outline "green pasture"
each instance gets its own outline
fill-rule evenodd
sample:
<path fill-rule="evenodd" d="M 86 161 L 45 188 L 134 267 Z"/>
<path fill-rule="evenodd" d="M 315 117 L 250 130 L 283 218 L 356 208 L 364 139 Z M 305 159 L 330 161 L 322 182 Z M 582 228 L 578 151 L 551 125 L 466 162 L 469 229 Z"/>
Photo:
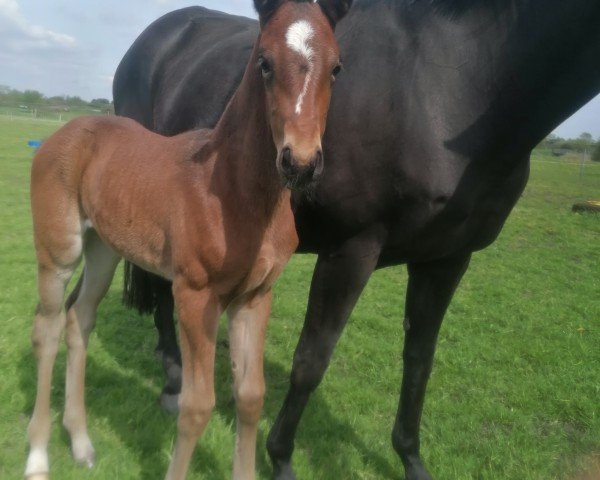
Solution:
<path fill-rule="evenodd" d="M 575 479 L 600 460 L 600 215 L 570 213 L 575 200 L 600 199 L 600 166 L 587 164 L 582 173 L 576 159 L 557 159 L 541 152 L 534 155 L 530 183 L 497 242 L 475 256 L 443 324 L 423 417 L 422 449 L 425 462 L 437 480 L 528 480 Z M 298 432 L 294 461 L 300 480 L 403 479 L 401 465 L 389 442 L 400 384 L 405 267 L 379 270 L 369 283 L 338 346 L 327 375 L 308 406 Z M 91 471 L 73 464 L 67 437 L 61 426 L 64 390 L 65 348 L 61 350 L 56 364 L 52 399 L 54 420 L 50 447 L 52 478 L 58 480 L 91 479 L 158 479 L 164 476 L 176 434 L 175 418 L 160 411 L 156 401 L 163 381 L 161 368 L 154 355 L 156 336 L 151 318 L 139 316 L 121 306 L 121 276 L 120 272 L 99 311 L 98 322 L 90 343 L 86 389 L 90 434 L 97 450 L 97 463 Z M 21 479 L 26 459 L 26 429 L 35 394 L 35 365 L 28 338 L 36 301 L 35 272 L 28 193 L 30 160 L 33 154 L 26 141 L 46 137 L 60 124 L 30 119 L 0 118 L 0 479 Z M 266 436 L 285 394 L 292 355 L 302 325 L 314 256 L 295 256 L 276 288 L 274 311 L 269 330 L 265 362 L 268 392 L 259 435 L 257 462 L 260 479 L 269 479 L 270 467 L 265 447 Z M 229 479 L 235 429 L 227 348 L 219 342 L 217 376 L 217 408 L 195 454 L 189 479 Z M 227 335 L 223 324 L 220 337 Z M 600 478 L 600 471 L 588 478 Z"/>

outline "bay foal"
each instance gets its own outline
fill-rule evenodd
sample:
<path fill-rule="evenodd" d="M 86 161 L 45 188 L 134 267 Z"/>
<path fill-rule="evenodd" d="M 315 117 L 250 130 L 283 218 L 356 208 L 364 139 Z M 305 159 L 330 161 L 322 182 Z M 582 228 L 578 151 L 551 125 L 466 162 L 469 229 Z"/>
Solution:
<path fill-rule="evenodd" d="M 265 329 L 271 306 L 271 286 L 298 245 L 287 187 L 300 188 L 317 179 L 323 167 L 321 144 L 333 80 L 339 69 L 339 53 L 332 28 L 350 7 L 350 0 L 293 1 L 253 0 L 260 17 L 261 31 L 240 85 L 214 130 L 195 131 L 169 138 L 158 136 L 126 118 L 85 117 L 72 121 L 47 140 L 33 160 L 31 183 L 31 198 L 38 271 L 39 300 L 32 337 L 38 364 L 37 398 L 28 431 L 30 446 L 25 475 L 30 479 L 47 479 L 49 468 L 47 450 L 50 432 L 50 392 L 52 371 L 61 333 L 65 325 L 68 351 L 64 424 L 70 435 L 75 460 L 92 466 L 95 453 L 87 433 L 84 400 L 85 356 L 89 335 L 94 325 L 96 309 L 107 290 L 120 257 L 171 280 L 179 317 L 183 364 L 183 383 L 176 445 L 166 478 L 184 479 L 196 443 L 206 425 L 215 403 L 213 379 L 216 335 L 220 313 L 227 311 L 237 416 L 237 433 L 233 473 L 235 479 L 254 479 L 256 432 L 265 390 L 262 361 Z M 63 308 L 65 288 L 83 255 L 85 262 L 82 287 L 65 315 Z"/>

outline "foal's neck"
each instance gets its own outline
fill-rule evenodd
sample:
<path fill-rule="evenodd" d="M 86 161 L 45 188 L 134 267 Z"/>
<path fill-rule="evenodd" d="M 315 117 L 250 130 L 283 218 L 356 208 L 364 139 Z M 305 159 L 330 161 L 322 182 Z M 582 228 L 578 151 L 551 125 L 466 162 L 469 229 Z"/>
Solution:
<path fill-rule="evenodd" d="M 256 67 L 258 60 L 258 42 L 257 40 L 240 84 L 212 133 L 212 144 L 218 154 L 218 160 L 215 166 L 215 173 L 224 183 L 231 194 L 239 195 L 241 200 L 250 201 L 249 208 L 265 213 L 271 211 L 283 196 L 289 195 L 278 174 L 276 166 L 277 151 L 274 144 L 266 109 L 266 96 L 264 83 Z"/>

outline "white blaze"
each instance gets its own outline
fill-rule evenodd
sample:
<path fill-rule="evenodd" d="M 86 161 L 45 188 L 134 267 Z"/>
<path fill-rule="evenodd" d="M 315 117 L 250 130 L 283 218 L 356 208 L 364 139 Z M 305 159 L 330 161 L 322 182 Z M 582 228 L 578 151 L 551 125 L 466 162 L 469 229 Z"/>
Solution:
<path fill-rule="evenodd" d="M 308 85 L 310 81 L 312 71 L 314 50 L 310 46 L 309 42 L 314 35 L 314 31 L 311 25 L 306 20 L 301 20 L 292 24 L 289 28 L 286 34 L 286 42 L 289 48 L 290 48 L 304 57 L 308 64 L 308 69 L 302 90 L 297 100 L 295 108 L 296 114 L 300 114 L 302 109 L 302 104 L 308 89 Z"/>

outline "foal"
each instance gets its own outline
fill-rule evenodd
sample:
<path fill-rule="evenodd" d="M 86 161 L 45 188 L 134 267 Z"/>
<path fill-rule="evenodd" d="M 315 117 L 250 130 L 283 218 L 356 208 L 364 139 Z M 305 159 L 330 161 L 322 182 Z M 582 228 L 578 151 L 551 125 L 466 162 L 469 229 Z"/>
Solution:
<path fill-rule="evenodd" d="M 196 443 L 208 421 L 215 402 L 213 378 L 216 334 L 220 312 L 227 311 L 237 416 L 237 433 L 233 473 L 235 479 L 254 479 L 256 432 L 265 390 L 262 361 L 265 329 L 271 306 L 271 287 L 298 244 L 287 187 L 300 188 L 317 179 L 323 167 L 321 144 L 333 81 L 339 69 L 339 53 L 332 28 L 348 9 L 352 0 L 289 1 L 283 0 L 254 0 L 262 28 L 240 86 L 214 130 L 189 132 L 172 138 L 161 137 L 124 118 L 85 117 L 72 121 L 45 142 L 32 163 L 31 198 L 38 271 L 39 300 L 32 337 L 38 364 L 37 398 L 28 431 L 30 448 L 25 475 L 30 479 L 48 479 L 47 445 L 50 433 L 50 392 L 52 371 L 61 333 L 66 324 L 68 352 L 64 425 L 70 434 L 74 459 L 92 466 L 95 454 L 87 433 L 84 400 L 85 357 L 88 339 L 95 322 L 96 308 L 107 291 L 120 257 L 171 280 L 179 317 L 183 360 L 183 381 L 176 447 L 167 473 L 167 479 L 184 479 Z M 63 313 L 65 287 L 83 255 L 85 262 L 82 286 L 74 303 Z"/>

